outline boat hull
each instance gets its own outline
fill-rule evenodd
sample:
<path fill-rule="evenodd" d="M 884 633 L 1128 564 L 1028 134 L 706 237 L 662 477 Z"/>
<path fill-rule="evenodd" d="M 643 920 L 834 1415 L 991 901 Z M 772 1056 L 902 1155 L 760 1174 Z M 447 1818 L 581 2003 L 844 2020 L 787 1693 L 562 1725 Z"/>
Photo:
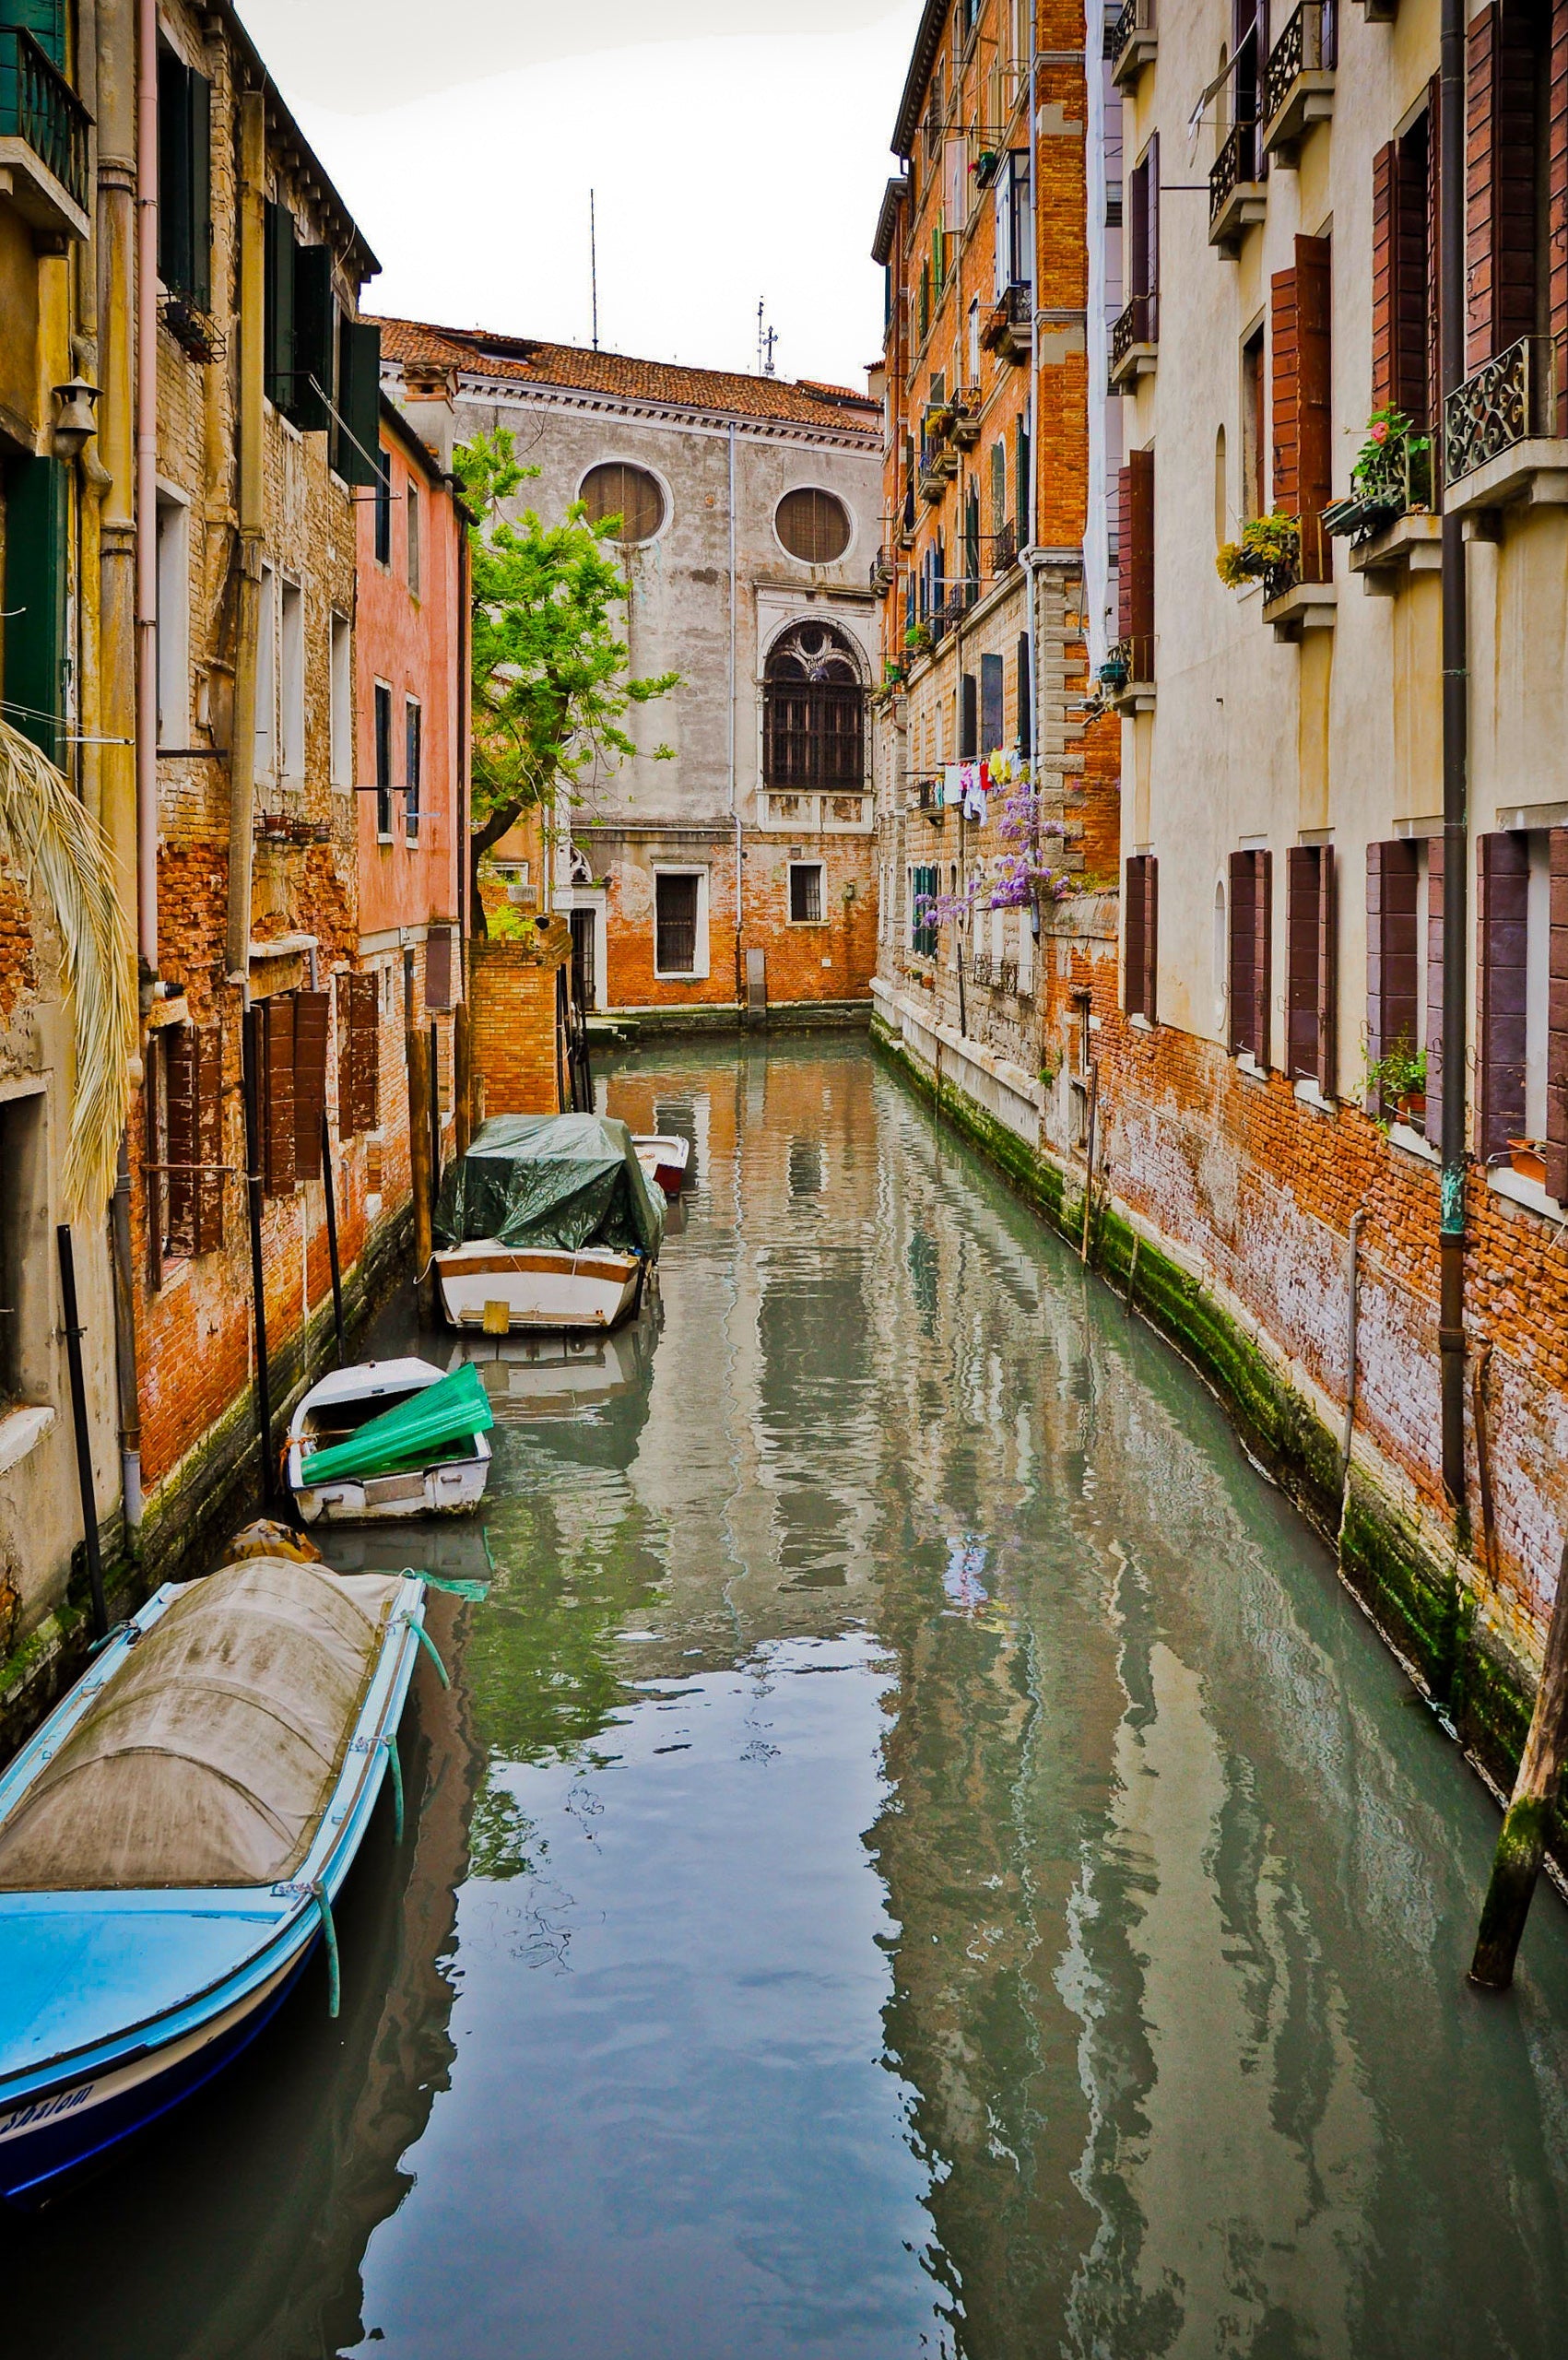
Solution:
<path fill-rule="evenodd" d="M 434 1257 L 443 1312 L 454 1328 L 493 1333 L 532 1329 L 608 1329 L 627 1316 L 636 1304 L 643 1264 L 639 1257 L 589 1247 L 576 1254 L 539 1249 L 515 1249 L 484 1245 L 454 1248 Z"/>
<path fill-rule="evenodd" d="M 491 1464 L 489 1439 L 480 1435 L 481 1456 L 438 1464 L 405 1474 L 394 1474 L 359 1481 L 342 1480 L 318 1487 L 304 1485 L 301 1479 L 301 1448 L 297 1443 L 289 1448 L 287 1471 L 289 1487 L 298 1511 L 306 1523 L 396 1520 L 472 1513 L 483 1497 Z"/>

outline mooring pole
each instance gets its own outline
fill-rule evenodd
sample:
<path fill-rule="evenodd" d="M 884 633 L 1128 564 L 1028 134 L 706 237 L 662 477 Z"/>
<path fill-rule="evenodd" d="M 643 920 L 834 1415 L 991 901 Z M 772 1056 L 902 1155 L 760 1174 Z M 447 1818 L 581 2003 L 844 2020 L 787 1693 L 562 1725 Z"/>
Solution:
<path fill-rule="evenodd" d="M 1098 1063 L 1091 1061 L 1087 1129 L 1087 1173 L 1080 1254 L 1080 1261 L 1087 1266 L 1090 1253 L 1095 1159 L 1097 1141 L 1098 1090 Z"/>
<path fill-rule="evenodd" d="M 417 1299 L 421 1318 L 430 1306 L 430 1268 L 433 1243 L 430 1171 L 432 1128 L 430 1115 L 431 1081 L 429 1037 L 411 1028 L 406 1037 L 407 1074 L 410 1162 Z"/>
<path fill-rule="evenodd" d="M 263 1187 L 258 1093 L 259 1010 L 253 1006 L 244 1011 L 242 1037 L 242 1081 L 246 1154 L 247 1204 L 256 1358 L 255 1379 L 256 1408 L 261 1454 L 260 1504 L 264 1514 L 274 1501 L 275 1482 L 272 1457 L 272 1425 L 269 1365 L 266 1337 L 262 1237 Z"/>
<path fill-rule="evenodd" d="M 442 1121 L 439 1082 L 439 1036 L 437 1021 L 431 1019 L 429 1028 L 431 1160 L 430 1181 L 432 1221 L 435 1202 L 439 1195 L 442 1177 Z"/>
<path fill-rule="evenodd" d="M 102 1576 L 81 1346 L 82 1329 L 79 1319 L 74 1264 L 74 1247 L 70 1225 L 63 1223 L 57 1226 L 57 1245 L 61 1282 L 64 1328 L 72 1399 L 76 1453 L 81 1500 L 86 1556 L 91 1596 L 94 1637 L 102 1639 L 108 1628 Z"/>
<path fill-rule="evenodd" d="M 459 1001 L 454 1012 L 454 1154 L 460 1159 L 466 1154 L 472 1137 L 472 1078 L 470 1019 L 468 1002 L 465 999 Z"/>
<path fill-rule="evenodd" d="M 346 1365 L 346 1354 L 340 1268 L 330 1127 L 328 1116 L 324 1107 L 321 1118 L 321 1150 L 336 1355 L 339 1369 Z"/>
<path fill-rule="evenodd" d="M 1494 1859 L 1469 1975 L 1471 1981 L 1487 1989 L 1505 1990 L 1512 1981 L 1515 1959 L 1545 1852 L 1546 1833 L 1557 1798 L 1568 1740 L 1568 1546 L 1565 1542 L 1531 1723 Z"/>

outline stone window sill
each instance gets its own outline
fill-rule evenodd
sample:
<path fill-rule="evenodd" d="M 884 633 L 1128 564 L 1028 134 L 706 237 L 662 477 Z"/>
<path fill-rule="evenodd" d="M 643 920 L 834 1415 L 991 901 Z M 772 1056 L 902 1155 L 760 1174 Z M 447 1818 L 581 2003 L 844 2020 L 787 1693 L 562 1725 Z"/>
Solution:
<path fill-rule="evenodd" d="M 1235 1055 L 1234 1063 L 1237 1070 L 1244 1080 L 1259 1084 L 1265 1084 L 1268 1079 L 1267 1070 L 1260 1066 L 1251 1052 L 1242 1052 Z"/>
<path fill-rule="evenodd" d="M 1564 1218 L 1564 1207 L 1550 1195 L 1543 1185 L 1522 1175 L 1506 1167 L 1493 1167 L 1487 1172 L 1487 1185 L 1492 1191 L 1550 1220 L 1560 1221 Z"/>
<path fill-rule="evenodd" d="M 1130 1029 L 1152 1034 L 1159 1029 L 1142 1011 L 1135 1011 L 1129 1014 L 1127 1021 Z"/>
<path fill-rule="evenodd" d="M 1390 1127 L 1389 1135 L 1392 1144 L 1405 1152 L 1412 1155 L 1434 1166 L 1441 1166 L 1441 1157 L 1437 1148 L 1422 1134 L 1410 1126 L 1396 1121 Z"/>
<path fill-rule="evenodd" d="M 1293 1093 L 1297 1102 L 1326 1117 L 1337 1118 L 1338 1106 L 1321 1092 L 1315 1079 L 1304 1077 L 1296 1080 L 1293 1086 Z"/>
<path fill-rule="evenodd" d="M 55 1422 L 56 1411 L 49 1404 L 17 1407 L 0 1415 L 0 1475 L 7 1472 L 20 1463 L 44 1437 Z"/>

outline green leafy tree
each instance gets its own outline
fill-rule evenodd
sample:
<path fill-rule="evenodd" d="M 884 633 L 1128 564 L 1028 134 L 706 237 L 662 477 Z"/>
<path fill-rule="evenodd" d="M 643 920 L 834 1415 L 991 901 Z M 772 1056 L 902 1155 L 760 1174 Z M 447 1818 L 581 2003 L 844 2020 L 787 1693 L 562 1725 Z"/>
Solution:
<path fill-rule="evenodd" d="M 631 708 L 665 696 L 680 684 L 676 672 L 635 679 L 628 675 L 629 648 L 617 625 L 630 593 L 617 516 L 591 521 L 583 503 L 572 503 L 560 524 L 546 525 L 532 509 L 510 522 L 502 505 L 536 469 L 517 461 L 513 435 L 501 430 L 458 448 L 454 460 L 470 512 L 473 727 L 470 846 L 474 888 L 469 900 L 477 929 L 485 926 L 477 883 L 479 861 L 526 810 L 584 801 L 613 765 L 636 758 L 639 749 L 622 724 Z M 673 759 L 673 749 L 661 744 L 652 759 Z"/>

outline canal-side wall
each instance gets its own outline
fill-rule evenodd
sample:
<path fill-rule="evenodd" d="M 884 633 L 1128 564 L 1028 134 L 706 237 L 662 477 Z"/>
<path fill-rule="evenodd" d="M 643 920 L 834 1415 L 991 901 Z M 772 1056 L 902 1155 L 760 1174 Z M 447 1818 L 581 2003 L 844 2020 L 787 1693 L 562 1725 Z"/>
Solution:
<path fill-rule="evenodd" d="M 1275 1336 L 1255 1307 L 1124 1183 L 1126 1118 L 1111 1092 L 1098 1106 L 1095 1186 L 1088 1224 L 1090 1262 L 1135 1311 L 1173 1342 L 1217 1391 L 1248 1449 L 1335 1550 L 1342 1576 L 1419 1688 L 1433 1704 L 1494 1790 L 1510 1785 L 1530 1716 L 1541 1641 L 1532 1619 L 1467 1548 L 1456 1550 L 1449 1528 L 1373 1433 L 1356 1427 L 1348 1473 L 1343 1463 L 1343 1402 Z M 924 1099 L 986 1155 L 1018 1191 L 1077 1250 L 1084 1247 L 1087 1165 L 1083 1152 L 1050 1136 L 1064 1080 L 1073 1125 L 1071 1068 L 1033 1074 L 937 1014 L 943 995 L 877 986 L 872 1040 Z M 1097 1012 L 1101 1021 L 1090 1038 L 1100 1064 L 1109 1025 L 1123 1025 L 1090 979 L 1115 981 L 1114 957 L 1094 956 L 1094 911 L 1078 911 L 1082 934 L 1060 967 L 1080 996 L 1067 1010 L 1075 1023 Z M 1559 1807 L 1551 1845 L 1559 1865 L 1568 1870 L 1568 1816 Z M 1380 1274 L 1367 1270 L 1362 1283 L 1375 1292 Z"/>

